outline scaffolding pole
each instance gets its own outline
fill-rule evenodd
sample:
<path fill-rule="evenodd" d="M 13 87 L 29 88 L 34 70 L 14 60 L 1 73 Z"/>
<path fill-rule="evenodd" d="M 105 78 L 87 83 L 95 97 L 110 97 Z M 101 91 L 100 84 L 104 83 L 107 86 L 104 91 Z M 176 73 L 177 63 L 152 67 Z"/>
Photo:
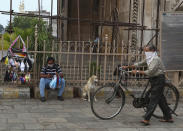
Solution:
<path fill-rule="evenodd" d="M 143 4 L 142 11 L 142 17 L 141 18 L 142 26 L 144 26 L 144 18 L 145 4 L 145 0 L 143 0 L 142 6 Z M 141 43 L 140 48 L 142 48 L 144 37 L 144 30 L 141 30 Z M 140 51 L 140 54 L 142 54 L 142 51 Z"/>
<path fill-rule="evenodd" d="M 81 37 L 80 36 L 80 0 L 77 0 L 77 4 L 78 10 L 77 9 L 78 13 L 78 39 L 80 42 Z"/>
<path fill-rule="evenodd" d="M 156 25 L 156 29 L 160 28 L 159 27 L 159 18 L 160 6 L 161 2 L 160 4 L 160 0 L 157 0 L 157 12 Z M 156 48 L 158 44 L 158 40 L 159 36 L 158 38 L 159 30 L 156 30 Z"/>

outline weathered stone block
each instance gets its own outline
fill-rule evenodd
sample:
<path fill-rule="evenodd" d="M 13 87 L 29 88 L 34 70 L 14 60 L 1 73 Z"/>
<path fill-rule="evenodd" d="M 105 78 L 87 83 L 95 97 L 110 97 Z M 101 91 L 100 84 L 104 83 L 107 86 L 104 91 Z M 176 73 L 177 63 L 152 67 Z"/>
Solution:
<path fill-rule="evenodd" d="M 65 98 L 73 98 L 73 88 L 71 87 L 66 87 L 64 91 L 63 96 Z"/>
<path fill-rule="evenodd" d="M 58 90 L 54 90 L 48 89 L 50 90 L 45 89 L 45 97 L 48 98 L 56 98 L 58 93 Z M 66 98 L 73 98 L 73 88 L 69 87 L 66 87 L 64 90 L 63 97 Z M 34 90 L 35 98 L 40 98 L 40 90 L 37 86 Z"/>
<path fill-rule="evenodd" d="M 3 96 L 3 98 L 7 98 L 5 99 L 10 98 L 18 98 L 19 94 L 18 95 L 18 91 L 4 91 Z"/>
<path fill-rule="evenodd" d="M 6 99 L 9 98 L 7 99 L 11 98 L 9 99 L 17 98 L 15 99 L 20 98 L 30 98 L 30 88 L 26 87 L 15 87 L 4 86 L 0 87 L 0 98 L 4 98 Z"/>
<path fill-rule="evenodd" d="M 40 97 L 40 88 L 39 87 L 35 87 L 34 90 L 34 97 L 37 99 L 41 98 Z M 45 97 L 48 98 L 48 92 L 49 91 L 45 90 Z"/>

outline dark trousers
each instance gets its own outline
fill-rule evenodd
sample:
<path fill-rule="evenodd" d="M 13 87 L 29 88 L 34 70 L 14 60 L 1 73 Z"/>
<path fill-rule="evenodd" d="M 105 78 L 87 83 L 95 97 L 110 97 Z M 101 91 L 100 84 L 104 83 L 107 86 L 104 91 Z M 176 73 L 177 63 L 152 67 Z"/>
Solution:
<path fill-rule="evenodd" d="M 145 120 L 150 120 L 151 117 L 157 106 L 158 104 L 163 113 L 164 117 L 164 119 L 166 119 L 167 120 L 172 118 L 171 115 L 170 110 L 167 103 L 166 99 L 163 93 L 165 84 L 165 76 L 163 75 L 158 75 L 160 76 L 150 78 L 151 87 L 150 100 L 149 104 L 147 108 L 147 111 L 144 117 Z"/>

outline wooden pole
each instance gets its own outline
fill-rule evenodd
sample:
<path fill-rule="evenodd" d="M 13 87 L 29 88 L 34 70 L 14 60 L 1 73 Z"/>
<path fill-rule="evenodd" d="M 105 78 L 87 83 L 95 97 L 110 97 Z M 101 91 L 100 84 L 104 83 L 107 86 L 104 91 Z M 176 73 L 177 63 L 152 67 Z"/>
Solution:
<path fill-rule="evenodd" d="M 51 0 L 51 29 L 52 27 L 52 21 L 53 9 L 53 0 Z"/>
<path fill-rule="evenodd" d="M 38 5 L 39 17 L 39 21 L 40 19 L 40 0 L 38 0 Z"/>
<path fill-rule="evenodd" d="M 157 12 L 156 25 L 156 29 L 160 28 L 159 27 L 159 19 L 160 5 L 161 4 L 160 0 L 157 0 Z M 158 40 L 159 36 L 158 38 L 159 30 L 156 30 L 156 48 L 158 45 Z"/>
<path fill-rule="evenodd" d="M 77 3 L 78 7 L 77 5 L 78 11 L 78 39 L 80 42 L 81 37 L 80 36 L 80 0 L 77 0 Z"/>
<path fill-rule="evenodd" d="M 11 26 L 12 22 L 12 18 L 11 20 L 12 16 L 12 12 L 13 14 L 12 7 L 12 0 L 10 0 L 10 23 L 9 30 L 11 35 L 12 31 L 12 24 Z"/>
<path fill-rule="evenodd" d="M 143 0 L 142 16 L 141 19 L 142 26 L 144 26 L 144 19 L 145 5 L 145 0 Z M 144 39 L 144 30 L 141 30 L 141 44 L 140 48 L 142 48 Z M 140 54 L 142 54 L 142 50 L 141 49 Z M 141 60 L 141 57 L 140 58 Z"/>
<path fill-rule="evenodd" d="M 36 84 L 37 72 L 36 66 L 37 62 L 37 52 L 36 54 L 38 43 L 37 44 L 38 36 L 38 27 L 36 23 L 35 30 L 35 47 L 34 60 L 34 81 Z"/>

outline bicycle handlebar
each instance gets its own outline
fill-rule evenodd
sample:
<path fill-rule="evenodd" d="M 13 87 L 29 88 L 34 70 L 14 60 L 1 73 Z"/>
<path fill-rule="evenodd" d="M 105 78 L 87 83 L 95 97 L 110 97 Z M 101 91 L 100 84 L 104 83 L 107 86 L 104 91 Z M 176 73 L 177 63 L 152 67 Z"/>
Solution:
<path fill-rule="evenodd" d="M 137 78 L 129 77 L 129 74 L 127 73 L 132 73 L 132 71 L 127 71 L 121 67 L 118 68 L 118 70 L 122 73 L 119 73 L 121 77 L 123 75 L 128 79 L 150 79 L 146 77 L 140 78 L 139 76 L 138 78 L 136 77 Z M 140 74 L 139 73 L 139 75 L 140 75 Z"/>

